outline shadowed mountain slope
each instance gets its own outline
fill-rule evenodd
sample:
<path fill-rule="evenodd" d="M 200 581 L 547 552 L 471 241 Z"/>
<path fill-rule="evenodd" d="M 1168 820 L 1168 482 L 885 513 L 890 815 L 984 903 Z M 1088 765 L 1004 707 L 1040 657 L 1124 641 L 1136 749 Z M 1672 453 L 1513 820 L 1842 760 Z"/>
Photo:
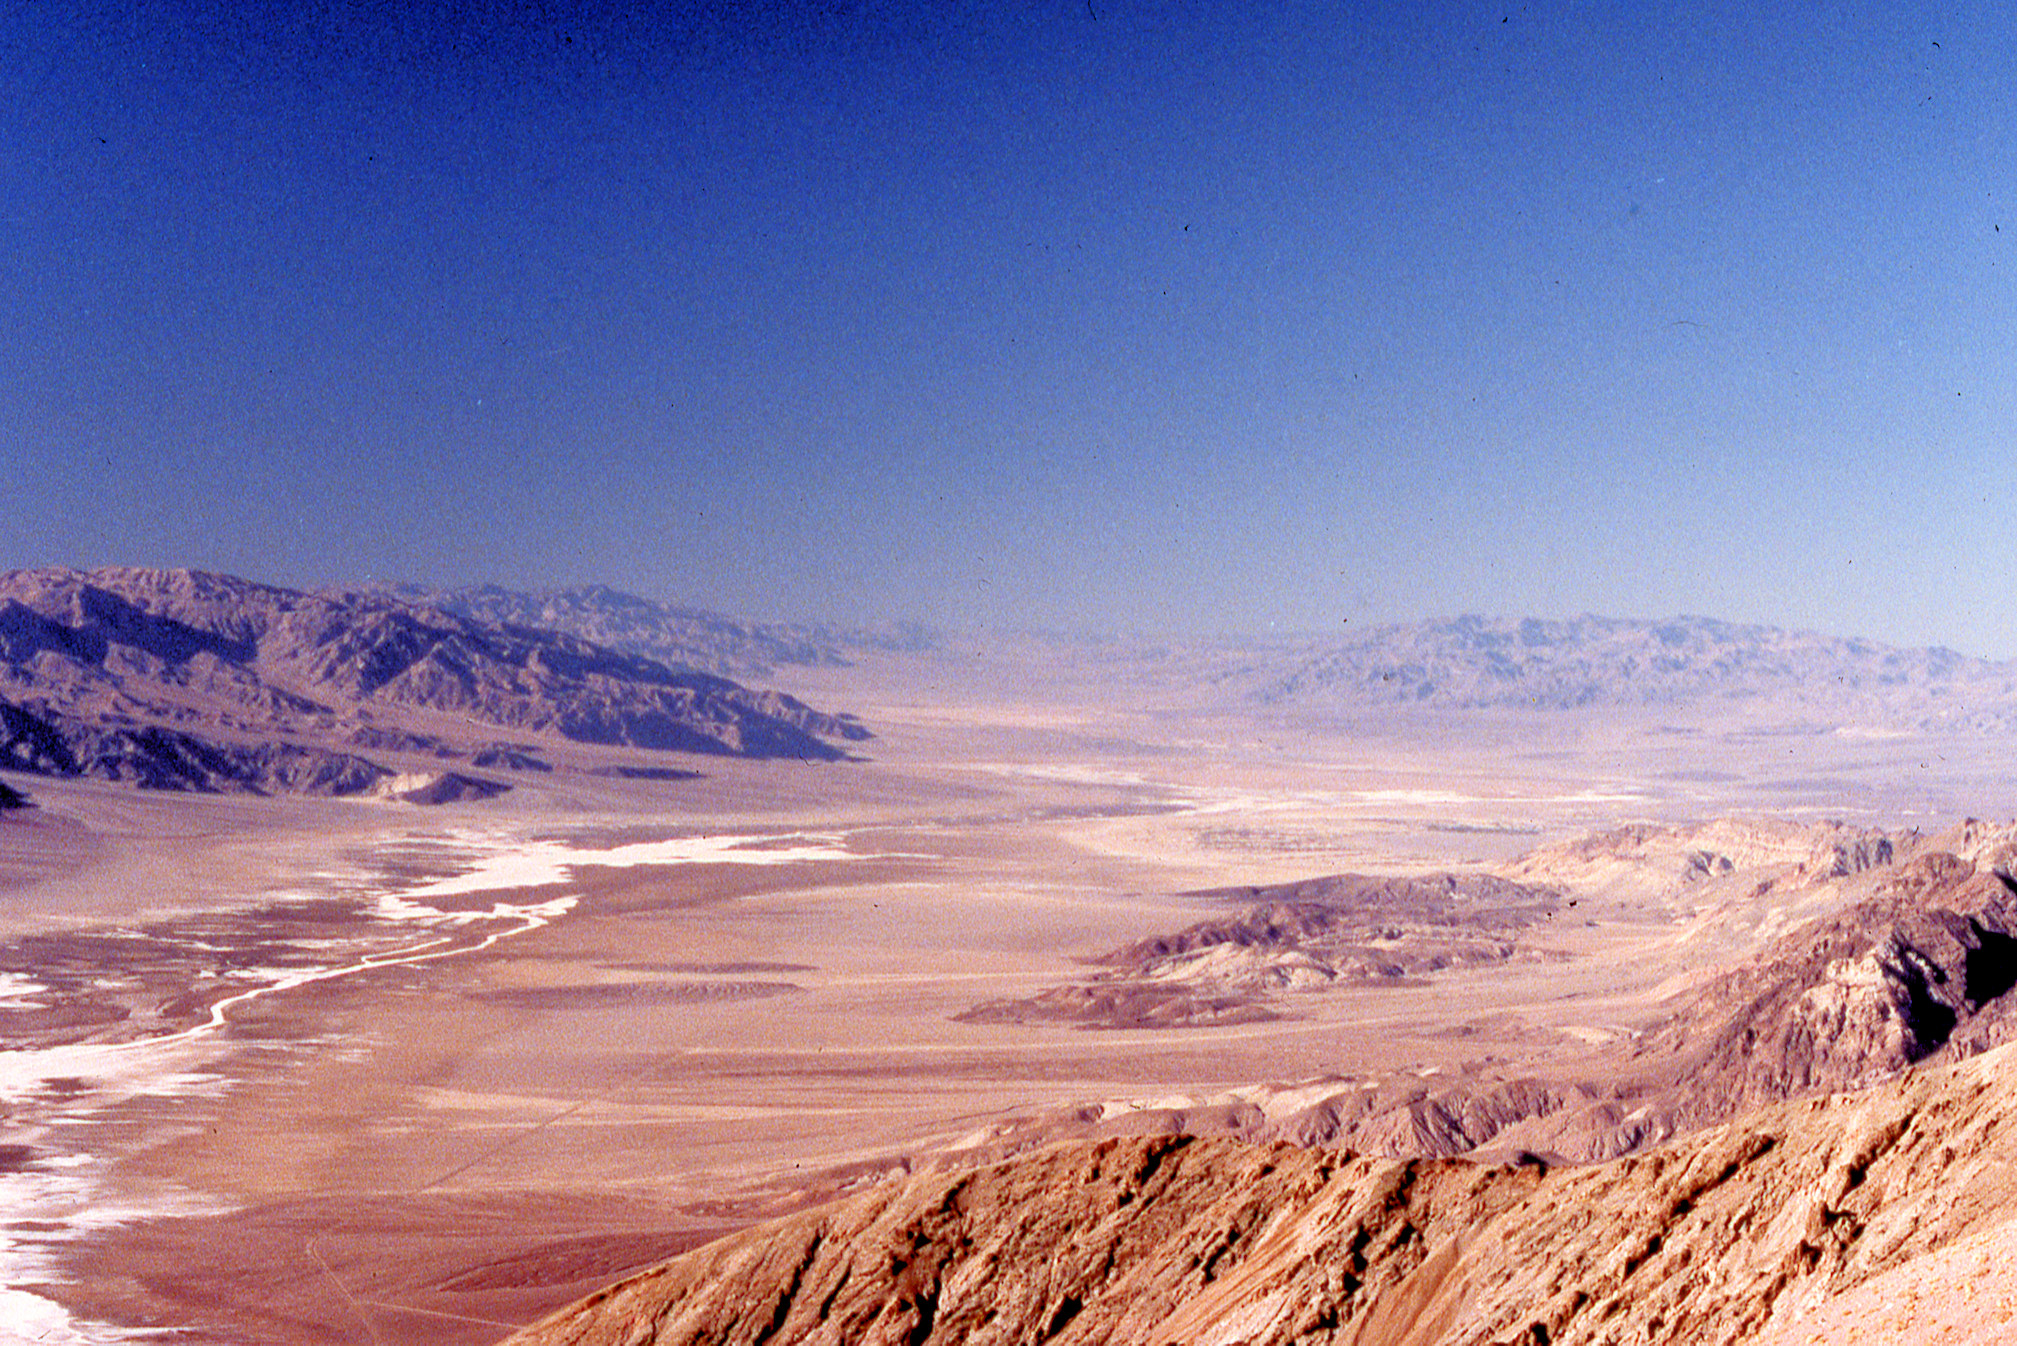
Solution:
<path fill-rule="evenodd" d="M 850 650 L 927 650 L 937 644 L 937 634 L 913 623 L 873 629 L 747 621 L 702 609 L 652 600 L 597 584 L 523 592 L 490 585 L 443 590 L 403 584 L 365 590 L 485 623 L 534 627 L 572 634 L 609 649 L 662 663 L 672 668 L 735 678 L 770 677 L 782 666 L 827 667 L 848 665 Z"/>
<path fill-rule="evenodd" d="M 554 736 L 583 743 L 699 753 L 834 760 L 844 754 L 833 742 L 864 739 L 868 732 L 848 717 L 826 715 L 778 692 L 759 692 L 711 675 L 678 671 L 562 633 L 482 621 L 372 593 L 311 594 L 203 572 L 107 569 L 15 571 L 0 575 L 0 758 L 17 769 L 128 780 L 159 788 L 291 790 L 344 794 L 372 787 L 390 772 L 335 745 L 462 755 L 441 737 L 443 722 Z M 411 731 L 409 711 L 431 718 L 426 734 Z"/>

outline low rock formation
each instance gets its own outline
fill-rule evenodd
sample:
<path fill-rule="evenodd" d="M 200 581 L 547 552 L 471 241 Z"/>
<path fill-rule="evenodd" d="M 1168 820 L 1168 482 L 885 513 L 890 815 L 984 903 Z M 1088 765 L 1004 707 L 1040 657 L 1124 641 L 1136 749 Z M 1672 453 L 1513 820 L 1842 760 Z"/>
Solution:
<path fill-rule="evenodd" d="M 549 773 L 553 770 L 552 764 L 539 756 L 532 744 L 495 743 L 475 750 L 470 759 L 473 767 Z"/>
<path fill-rule="evenodd" d="M 512 788 L 504 783 L 454 772 L 428 772 L 395 775 L 382 782 L 374 793 L 386 799 L 413 804 L 433 805 L 489 799 Z"/>
<path fill-rule="evenodd" d="M 1192 896 L 1255 904 L 1110 953 L 1098 960 L 1107 969 L 1088 982 L 1050 989 L 1028 998 L 988 1002 L 957 1017 L 966 1022 L 1071 1022 L 1089 1028 L 1190 1027 L 1263 1021 L 1292 1012 L 1283 996 L 1348 983 L 1397 982 L 1453 968 L 1547 955 L 1521 943 L 1521 936 L 1559 906 L 1559 894 L 1488 875 L 1437 874 L 1399 878 L 1346 874 L 1269 887 L 1217 890 Z"/>

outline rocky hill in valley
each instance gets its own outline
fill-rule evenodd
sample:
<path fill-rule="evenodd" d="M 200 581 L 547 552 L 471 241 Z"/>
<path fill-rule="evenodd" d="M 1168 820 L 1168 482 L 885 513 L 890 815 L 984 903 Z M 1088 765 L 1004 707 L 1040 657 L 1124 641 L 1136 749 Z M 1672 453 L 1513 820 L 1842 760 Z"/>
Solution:
<path fill-rule="evenodd" d="M 366 753 L 407 752 L 533 770 L 543 763 L 531 745 L 492 742 L 500 731 L 592 744 L 694 753 L 835 760 L 868 732 L 849 717 L 824 714 L 778 692 L 758 692 L 714 675 L 678 671 L 559 632 L 488 622 L 376 593 L 311 594 L 203 572 L 107 569 L 17 571 L 0 574 L 0 764 L 20 771 L 126 780 L 157 788 L 354 794 L 376 788 L 396 773 Z"/>
<path fill-rule="evenodd" d="M 490 584 L 454 589 L 390 586 L 371 591 L 492 625 L 524 626 L 573 634 L 603 647 L 681 669 L 740 679 L 773 676 L 781 666 L 847 666 L 849 652 L 866 649 L 921 649 L 935 646 L 938 637 L 926 628 L 908 624 L 876 629 L 752 622 L 697 608 L 660 602 L 599 585 L 521 592 Z"/>
<path fill-rule="evenodd" d="M 1615 918 L 1618 904 L 1739 959 L 1674 995 L 1646 1022 L 1597 1046 L 1435 1079 L 1415 1073 L 1294 1081 L 1144 1107 L 1091 1100 L 1002 1124 L 977 1153 L 1010 1154 L 1040 1138 L 1167 1131 L 1324 1145 L 1402 1157 L 1538 1153 L 1558 1162 L 1609 1159 L 1770 1102 L 1879 1083 L 1922 1061 L 1975 1054 L 2017 1036 L 2016 828 L 1969 823 L 1933 837 L 1841 826 L 1727 820 L 1683 827 L 1636 825 L 1542 848 L 1505 866 L 1505 875 L 1342 876 L 1196 895 L 1234 910 L 1102 956 L 1088 978 L 1020 999 L 986 1002 L 958 1017 L 977 1023 L 1070 1023 L 1087 1029 L 1198 1027 L 1304 1017 L 1324 994 L 1351 987 L 1434 984 L 1438 975 L 1492 965 L 1565 960 L 1554 922 L 1577 909 Z M 1754 933 L 1791 919 L 1793 927 L 1766 939 Z"/>
<path fill-rule="evenodd" d="M 1014 1023 L 1059 1021 L 1100 1028 L 1168 1027 L 1263 1021 L 1288 1013 L 1284 995 L 1364 982 L 1392 983 L 1449 969 L 1546 955 L 1521 937 L 1560 906 L 1560 893 L 1487 875 L 1438 874 L 1400 878 L 1347 874 L 1264 888 L 1231 889 L 1192 895 L 1240 905 L 1239 910 L 1107 954 L 1098 961 L 1103 971 L 1089 981 L 1047 990 L 1025 999 L 988 1002 L 958 1017 L 970 1022 Z"/>

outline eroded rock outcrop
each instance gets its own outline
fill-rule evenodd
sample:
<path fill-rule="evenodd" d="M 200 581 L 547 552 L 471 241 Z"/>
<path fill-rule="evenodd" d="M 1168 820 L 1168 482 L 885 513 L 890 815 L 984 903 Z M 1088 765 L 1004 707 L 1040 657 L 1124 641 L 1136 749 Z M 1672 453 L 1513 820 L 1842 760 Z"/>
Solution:
<path fill-rule="evenodd" d="M 2007 995 L 2017 983 L 2017 880 L 1945 850 L 1928 848 L 1894 870 L 1868 897 L 1779 939 L 1760 958 L 1713 981 L 1650 1036 L 1644 1051 L 1684 1057 L 1690 1064 L 1692 1109 L 1703 1115 L 1722 1115 L 1756 1101 L 1868 1085 L 1944 1050 L 1976 1052 L 2008 1038 L 2014 1010 Z"/>
<path fill-rule="evenodd" d="M 2009 856 L 2008 834 L 1968 823 L 1940 838 L 1850 836 L 1829 824 L 1803 861 L 1774 870 L 1788 887 L 1836 895 L 1833 910 L 1767 943 L 1763 950 L 1675 997 L 1664 1015 L 1641 1031 L 1537 1080 L 1408 1082 L 1371 1089 L 1348 1090 L 1252 1133 L 1397 1154 L 1449 1154 L 1522 1148 L 1577 1161 L 1608 1159 L 1780 1100 L 1860 1088 L 1894 1078 L 1918 1062 L 1972 1056 L 2017 1036 L 2017 898 L 2012 878 L 1989 863 Z"/>

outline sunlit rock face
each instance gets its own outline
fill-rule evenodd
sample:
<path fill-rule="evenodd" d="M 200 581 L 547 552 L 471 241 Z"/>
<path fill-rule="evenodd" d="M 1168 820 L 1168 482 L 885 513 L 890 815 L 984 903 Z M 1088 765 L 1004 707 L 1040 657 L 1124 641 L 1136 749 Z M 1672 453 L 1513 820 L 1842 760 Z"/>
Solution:
<path fill-rule="evenodd" d="M 606 1290 L 512 1339 L 521 1346 L 641 1346 L 736 1341 L 972 1343 L 1350 1343 L 1404 1346 L 1622 1342 L 1721 1343 L 1799 1340 L 1798 1324 L 1864 1284 L 1995 1233 L 2017 1191 L 2001 1157 L 2017 1134 L 2009 1048 L 1955 1067 L 1927 1070 L 1865 1093 L 1766 1108 L 1744 1119 L 1620 1161 L 1578 1168 L 1365 1158 L 1325 1151 L 1166 1136 L 1061 1145 L 1007 1166 L 897 1180 L 839 1204 L 745 1231 Z M 1952 1290 L 2008 1296 L 2007 1275 Z"/>

